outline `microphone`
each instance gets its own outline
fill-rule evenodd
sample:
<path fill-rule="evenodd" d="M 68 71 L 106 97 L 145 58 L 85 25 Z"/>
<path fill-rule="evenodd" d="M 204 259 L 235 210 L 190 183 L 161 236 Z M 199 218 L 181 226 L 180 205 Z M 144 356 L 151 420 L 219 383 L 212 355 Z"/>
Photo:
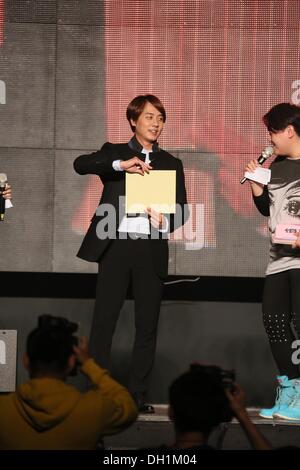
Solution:
<path fill-rule="evenodd" d="M 268 158 L 272 156 L 274 152 L 274 148 L 271 146 L 267 146 L 262 152 L 258 159 L 257 160 L 260 165 L 262 165 Z M 247 179 L 246 177 L 245 177 L 240 180 L 240 184 L 244 184 Z"/>
<path fill-rule="evenodd" d="M 0 173 L 0 221 L 4 221 L 5 207 L 5 199 L 2 194 L 4 191 L 6 186 L 7 180 L 7 175 L 3 173 Z"/>

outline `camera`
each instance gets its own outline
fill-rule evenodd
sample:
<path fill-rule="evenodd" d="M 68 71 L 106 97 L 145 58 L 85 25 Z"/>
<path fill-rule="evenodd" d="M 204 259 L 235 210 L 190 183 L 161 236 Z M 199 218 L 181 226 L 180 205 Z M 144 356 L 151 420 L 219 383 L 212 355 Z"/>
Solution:
<path fill-rule="evenodd" d="M 217 366 L 209 365 L 205 365 L 198 363 L 194 363 L 190 365 L 190 371 L 198 371 L 204 374 L 208 375 L 213 379 L 215 383 L 222 385 L 223 388 L 233 392 L 235 389 L 234 383 L 235 383 L 235 370 L 225 370 Z"/>
<path fill-rule="evenodd" d="M 70 355 L 72 352 L 74 346 L 78 346 L 78 337 L 73 335 L 78 331 L 78 324 L 67 319 L 62 317 L 56 317 L 48 314 L 44 314 L 39 316 L 38 321 L 38 330 L 43 331 L 56 331 L 65 338 L 70 345 Z M 77 368 L 79 364 L 77 362 L 75 366 L 69 375 L 73 376 L 77 375 Z"/>
<path fill-rule="evenodd" d="M 44 315 L 40 315 L 38 319 L 38 328 L 40 329 L 44 329 L 57 328 L 62 330 L 60 331 L 63 331 L 67 334 L 73 335 L 78 329 L 78 324 L 74 322 L 72 322 L 65 318 L 61 317 L 55 317 L 51 315 L 45 314 Z"/>
<path fill-rule="evenodd" d="M 197 363 L 190 364 L 190 371 L 196 374 L 199 374 L 199 379 L 209 381 L 215 391 L 219 390 L 215 397 L 216 403 L 218 403 L 221 411 L 219 416 L 220 422 L 230 422 L 233 416 L 233 413 L 230 407 L 228 399 L 225 393 L 225 389 L 229 390 L 232 393 L 235 389 L 235 372 L 232 370 L 225 370 L 217 366 L 209 365 L 205 365 Z M 222 388 L 224 391 L 222 394 Z"/>

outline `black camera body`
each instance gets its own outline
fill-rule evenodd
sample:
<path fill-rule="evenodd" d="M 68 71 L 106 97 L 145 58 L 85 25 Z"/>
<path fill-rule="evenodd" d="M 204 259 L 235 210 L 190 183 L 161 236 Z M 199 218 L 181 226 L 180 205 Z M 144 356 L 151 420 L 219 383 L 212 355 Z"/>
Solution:
<path fill-rule="evenodd" d="M 66 337 L 67 337 L 70 342 L 71 348 L 74 346 L 78 346 L 78 337 L 73 335 L 78 331 L 78 323 L 72 322 L 65 318 L 61 317 L 56 317 L 48 314 L 44 314 L 39 316 L 38 321 L 38 330 L 59 330 Z M 77 362 L 75 366 L 69 375 L 73 376 L 77 375 L 77 369 L 79 365 Z"/>
<path fill-rule="evenodd" d="M 225 390 L 227 389 L 233 392 L 235 388 L 234 386 L 235 382 L 235 370 L 227 370 L 223 369 L 218 366 L 210 365 L 206 365 L 198 363 L 194 363 L 190 365 L 190 371 L 198 371 L 204 374 L 206 374 L 213 378 L 215 382 L 221 384 Z"/>
<path fill-rule="evenodd" d="M 222 388 L 225 392 L 225 389 L 229 390 L 232 393 L 235 389 L 235 381 L 236 379 L 234 370 L 224 370 L 218 366 L 210 365 L 206 365 L 198 363 L 194 363 L 190 365 L 190 371 L 195 373 L 199 373 L 199 376 L 209 378 L 210 382 L 220 389 Z M 230 422 L 233 417 L 233 413 L 230 407 L 229 402 L 227 397 L 223 399 L 227 401 L 223 411 L 222 422 Z"/>
<path fill-rule="evenodd" d="M 51 315 L 45 314 L 39 316 L 38 321 L 38 329 L 58 328 L 65 332 L 67 334 L 73 335 L 78 329 L 78 324 L 74 322 L 72 322 L 65 318 L 61 317 L 56 317 Z"/>

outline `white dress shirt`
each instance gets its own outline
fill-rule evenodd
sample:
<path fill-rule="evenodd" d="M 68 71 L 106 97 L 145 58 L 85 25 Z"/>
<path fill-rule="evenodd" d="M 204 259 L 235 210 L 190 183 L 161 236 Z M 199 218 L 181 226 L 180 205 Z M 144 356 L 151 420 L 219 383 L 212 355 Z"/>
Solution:
<path fill-rule="evenodd" d="M 122 220 L 118 229 L 119 232 L 134 233 L 141 234 L 145 234 L 150 235 L 150 223 L 148 218 L 148 214 L 143 215 L 139 215 L 135 217 L 130 217 L 124 216 Z M 123 171 L 120 166 L 121 160 L 117 160 L 113 162 L 113 168 L 117 171 Z M 145 163 L 150 164 L 149 151 L 143 148 L 141 152 L 146 155 L 145 159 Z"/>

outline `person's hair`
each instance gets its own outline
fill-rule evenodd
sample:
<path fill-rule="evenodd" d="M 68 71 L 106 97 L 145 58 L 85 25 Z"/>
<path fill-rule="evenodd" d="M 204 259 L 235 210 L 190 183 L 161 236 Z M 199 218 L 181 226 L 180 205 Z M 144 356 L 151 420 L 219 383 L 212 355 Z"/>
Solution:
<path fill-rule="evenodd" d="M 39 326 L 29 333 L 27 338 L 26 349 L 30 365 L 30 371 L 34 374 L 41 372 L 62 373 L 66 370 L 69 357 L 74 353 L 73 348 L 77 341 L 68 328 L 63 326 L 69 324 L 68 320 L 60 317 L 51 317 L 49 314 L 48 319 L 48 323 L 43 325 L 39 324 Z"/>
<path fill-rule="evenodd" d="M 201 432 L 207 436 L 209 435 L 213 428 L 226 421 L 230 421 L 232 416 L 229 407 L 229 403 L 224 391 L 224 387 L 209 374 L 191 370 L 176 378 L 169 388 L 169 402 L 173 411 L 175 429 L 180 432 Z"/>
<path fill-rule="evenodd" d="M 300 107 L 289 103 L 281 103 L 272 107 L 263 117 L 263 121 L 269 132 L 273 132 L 276 133 L 285 129 L 290 125 L 293 126 L 297 135 L 300 136 Z"/>
<path fill-rule="evenodd" d="M 164 123 L 166 120 L 166 112 L 164 107 L 162 103 L 156 96 L 149 94 L 145 95 L 140 95 L 134 98 L 129 104 L 126 111 L 126 116 L 131 128 L 134 133 L 136 128 L 130 123 L 132 119 L 135 123 L 141 114 L 147 102 L 151 104 L 162 114 Z"/>

